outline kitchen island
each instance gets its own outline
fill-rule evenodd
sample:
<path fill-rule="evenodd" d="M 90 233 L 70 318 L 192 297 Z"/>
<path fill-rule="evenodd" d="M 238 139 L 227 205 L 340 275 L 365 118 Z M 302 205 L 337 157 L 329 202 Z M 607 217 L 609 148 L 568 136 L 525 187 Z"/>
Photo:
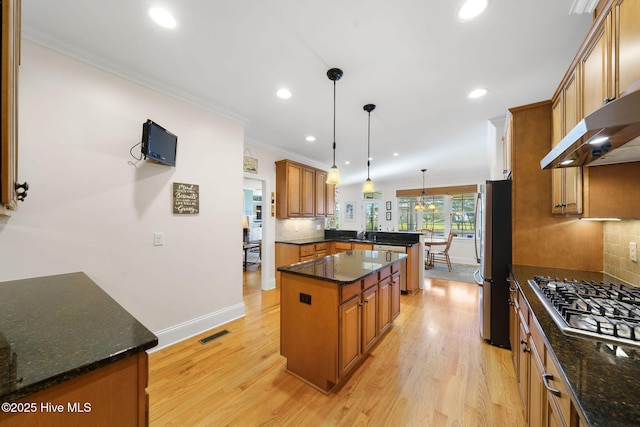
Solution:
<path fill-rule="evenodd" d="M 0 282 L 0 402 L 4 405 L 0 415 L 0 423 L 3 427 L 45 425 L 49 426 L 96 425 L 147 426 L 148 401 L 146 393 L 148 370 L 146 350 L 157 345 L 157 337 L 132 316 L 82 272 Z"/>
<path fill-rule="evenodd" d="M 380 338 L 389 331 L 395 318 L 400 312 L 400 268 L 407 258 L 407 254 L 368 250 L 354 250 L 277 268 L 281 274 L 281 305 L 280 344 L 281 354 L 287 358 L 287 371 L 326 394 L 345 381 L 348 377 L 363 361 Z"/>
<path fill-rule="evenodd" d="M 511 273 L 515 280 L 513 292 L 523 297 L 521 312 L 529 312 L 531 333 L 522 337 L 525 347 L 515 344 L 513 351 L 521 355 L 532 355 L 531 340 L 535 341 L 542 364 L 555 370 L 557 365 L 558 372 L 540 372 L 545 375 L 552 374 L 550 386 L 566 389 L 558 397 L 549 391 L 547 415 L 555 409 L 558 415 L 573 426 L 578 417 L 582 426 L 627 426 L 638 425 L 640 421 L 640 404 L 637 397 L 640 393 L 640 346 L 611 344 L 604 340 L 563 334 L 556 324 L 528 281 L 537 275 L 570 279 L 576 278 L 599 283 L 621 283 L 617 279 L 602 273 L 541 267 L 514 265 Z M 533 375 L 533 362 L 528 366 L 532 368 L 530 378 L 522 377 L 527 371 L 524 360 L 520 359 L 519 379 L 526 391 L 526 382 L 533 384 L 540 379 Z M 526 323 L 526 315 L 519 322 Z"/>

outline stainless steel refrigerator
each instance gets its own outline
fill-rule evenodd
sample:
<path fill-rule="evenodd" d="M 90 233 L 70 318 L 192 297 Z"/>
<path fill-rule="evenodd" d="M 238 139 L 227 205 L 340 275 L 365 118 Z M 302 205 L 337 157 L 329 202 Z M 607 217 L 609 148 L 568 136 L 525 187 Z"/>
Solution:
<path fill-rule="evenodd" d="M 486 181 L 478 204 L 481 208 L 478 217 L 481 225 L 478 229 L 478 234 L 480 245 L 480 268 L 475 275 L 475 280 L 479 287 L 479 325 L 481 337 L 497 347 L 510 348 L 509 337 L 509 284 L 508 280 L 512 254 L 512 239 L 511 216 L 512 206 L 511 183 L 510 179 L 501 181 Z"/>

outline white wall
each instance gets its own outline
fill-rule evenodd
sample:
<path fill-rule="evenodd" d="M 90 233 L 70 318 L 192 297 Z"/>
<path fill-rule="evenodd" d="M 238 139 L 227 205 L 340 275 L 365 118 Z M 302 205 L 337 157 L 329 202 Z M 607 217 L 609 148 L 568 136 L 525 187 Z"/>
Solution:
<path fill-rule="evenodd" d="M 12 217 L 0 217 L 0 281 L 79 271 L 83 271 L 159 337 L 161 347 L 243 315 L 241 245 L 243 127 L 239 124 L 82 63 L 38 45 L 24 41 L 20 71 L 19 181 L 29 181 L 28 197 Z M 178 136 L 177 166 L 173 168 L 134 160 L 128 150 L 141 140 L 142 123 L 149 117 Z M 172 215 L 171 203 L 173 181 L 200 185 L 200 214 L 193 216 Z M 165 232 L 165 246 L 153 247 L 153 232 Z M 132 151 L 137 155 L 141 152 L 138 145 Z"/>

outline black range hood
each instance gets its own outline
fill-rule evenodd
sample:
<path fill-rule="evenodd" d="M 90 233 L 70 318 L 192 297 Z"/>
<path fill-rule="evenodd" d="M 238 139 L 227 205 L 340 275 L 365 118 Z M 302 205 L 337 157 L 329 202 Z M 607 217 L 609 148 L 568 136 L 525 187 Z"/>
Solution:
<path fill-rule="evenodd" d="M 640 89 L 608 103 L 599 109 L 590 114 L 582 120 L 540 161 L 541 169 L 547 169 L 580 166 L 591 166 L 640 161 Z"/>

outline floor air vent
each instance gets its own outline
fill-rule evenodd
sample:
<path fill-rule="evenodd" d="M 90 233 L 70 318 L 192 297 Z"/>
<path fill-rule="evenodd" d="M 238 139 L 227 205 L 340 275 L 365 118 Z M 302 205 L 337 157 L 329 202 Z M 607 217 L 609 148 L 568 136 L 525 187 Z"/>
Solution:
<path fill-rule="evenodd" d="M 203 344 L 207 344 L 207 343 L 220 337 L 229 333 L 230 332 L 226 329 L 209 336 L 199 340 L 200 343 Z"/>

